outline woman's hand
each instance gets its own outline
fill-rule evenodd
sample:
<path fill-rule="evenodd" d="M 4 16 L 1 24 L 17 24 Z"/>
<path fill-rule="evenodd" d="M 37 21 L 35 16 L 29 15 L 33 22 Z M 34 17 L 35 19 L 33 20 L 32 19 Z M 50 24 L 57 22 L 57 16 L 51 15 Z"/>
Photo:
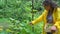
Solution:
<path fill-rule="evenodd" d="M 31 21 L 29 24 L 32 25 L 33 25 Z"/>
<path fill-rule="evenodd" d="M 52 32 L 55 32 L 57 30 L 56 26 L 52 26 L 51 29 Z"/>

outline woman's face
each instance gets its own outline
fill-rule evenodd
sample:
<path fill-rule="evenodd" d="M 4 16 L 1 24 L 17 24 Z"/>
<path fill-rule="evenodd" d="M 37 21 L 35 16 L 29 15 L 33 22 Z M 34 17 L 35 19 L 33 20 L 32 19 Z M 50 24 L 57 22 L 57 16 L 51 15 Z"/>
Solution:
<path fill-rule="evenodd" d="M 50 5 L 46 6 L 43 7 L 48 11 L 51 9 Z"/>

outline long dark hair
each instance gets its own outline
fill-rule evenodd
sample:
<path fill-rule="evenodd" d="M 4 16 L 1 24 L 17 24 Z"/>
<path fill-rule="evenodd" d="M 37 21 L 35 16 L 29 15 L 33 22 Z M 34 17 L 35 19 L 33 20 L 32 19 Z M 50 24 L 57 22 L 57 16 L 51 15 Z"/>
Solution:
<path fill-rule="evenodd" d="M 57 8 L 57 4 L 55 3 L 51 0 L 45 0 L 43 3 L 44 6 L 46 6 L 50 5 L 51 9 L 51 10 L 48 11 L 47 20 L 48 23 L 50 21 L 53 22 L 53 16 L 52 18 L 51 16 L 52 19 L 50 20 L 48 19 L 50 14 L 51 15 L 52 15 L 54 10 Z M 51 21 L 51 20 L 52 20 L 52 21 Z"/>
<path fill-rule="evenodd" d="M 52 9 L 48 11 L 51 11 L 53 12 L 54 9 L 56 12 L 57 7 L 57 4 L 51 0 L 46 0 L 44 1 L 43 2 L 43 6 L 48 6 L 49 4 L 51 8 Z"/>
<path fill-rule="evenodd" d="M 44 2 L 43 0 L 43 5 L 46 6 L 50 5 L 52 8 L 56 8 L 57 6 L 57 4 L 51 0 L 45 0 Z"/>

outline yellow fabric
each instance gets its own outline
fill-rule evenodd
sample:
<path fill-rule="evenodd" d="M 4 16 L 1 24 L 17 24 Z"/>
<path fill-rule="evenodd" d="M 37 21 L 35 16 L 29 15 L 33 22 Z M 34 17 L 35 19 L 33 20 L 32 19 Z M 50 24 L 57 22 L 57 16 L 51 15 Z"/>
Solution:
<path fill-rule="evenodd" d="M 55 24 L 53 25 L 57 26 L 58 32 L 58 34 L 60 34 L 60 8 L 58 8 L 54 10 L 53 15 L 53 20 Z M 32 24 L 34 24 L 38 23 L 42 21 L 44 21 L 45 25 L 47 22 L 46 17 L 48 13 L 48 11 L 44 10 L 45 11 L 41 14 L 43 15 L 40 15 L 37 19 L 32 21 Z M 45 34 L 44 31 L 43 34 Z M 44 28 L 44 26 L 42 27 Z M 44 30 L 45 29 L 43 29 L 43 30 Z M 55 34 L 56 34 L 56 33 L 55 32 Z"/>

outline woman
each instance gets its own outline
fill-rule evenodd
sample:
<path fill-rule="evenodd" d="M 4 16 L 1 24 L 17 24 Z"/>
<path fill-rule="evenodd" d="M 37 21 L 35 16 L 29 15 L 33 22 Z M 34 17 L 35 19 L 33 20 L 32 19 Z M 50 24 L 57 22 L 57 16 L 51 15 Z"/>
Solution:
<path fill-rule="evenodd" d="M 56 34 L 60 34 L 59 31 L 60 33 L 60 24 L 59 26 L 60 22 L 60 8 L 57 7 L 57 6 L 53 1 L 49 0 L 45 0 L 43 3 L 43 5 L 45 9 L 43 13 L 42 12 L 42 16 L 41 14 L 37 19 L 32 21 L 30 24 L 34 24 L 33 25 L 39 22 L 44 21 L 43 32 L 42 34 Z M 58 33 L 56 33 L 56 32 L 57 32 Z"/>

